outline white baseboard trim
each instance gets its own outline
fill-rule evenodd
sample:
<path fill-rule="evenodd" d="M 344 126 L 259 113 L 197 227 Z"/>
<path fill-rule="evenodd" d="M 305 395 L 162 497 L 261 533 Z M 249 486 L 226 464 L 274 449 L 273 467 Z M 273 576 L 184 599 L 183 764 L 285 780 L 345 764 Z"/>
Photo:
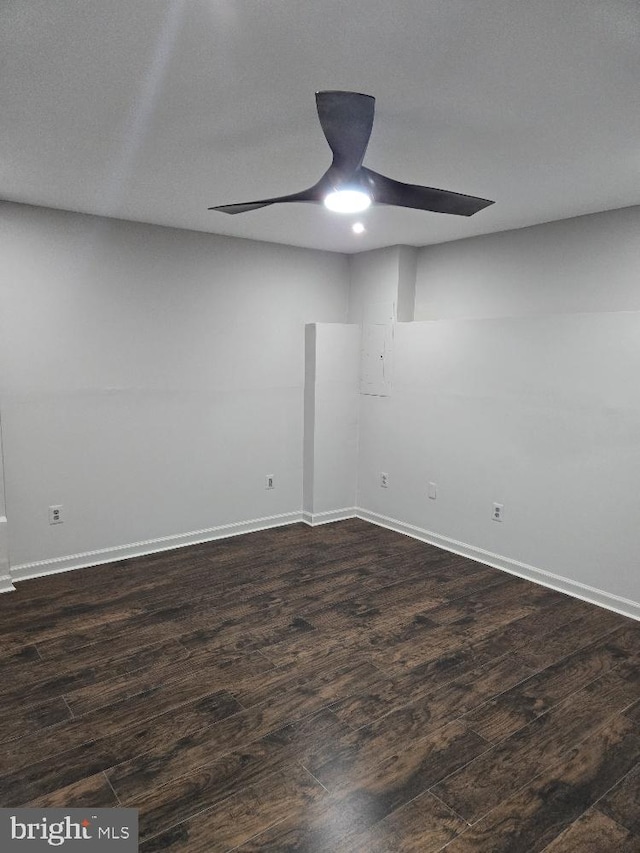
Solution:
<path fill-rule="evenodd" d="M 182 547 L 290 524 L 302 521 L 302 512 L 292 512 L 218 526 L 126 545 L 107 548 L 46 560 L 12 566 L 10 570 L 10 583 L 29 579 L 146 555 Z"/>
<path fill-rule="evenodd" d="M 326 511 L 319 513 L 310 513 L 305 510 L 302 514 L 302 520 L 310 526 L 316 526 L 320 525 L 348 519 L 356 517 L 356 512 L 355 508 L 344 508 L 334 510 Z"/>
<path fill-rule="evenodd" d="M 10 576 L 8 575 L 0 575 L 0 594 L 15 591 L 15 587 Z"/>
<path fill-rule="evenodd" d="M 8 563 L 7 516 L 0 516 L 0 593 L 15 591 L 10 574 Z"/>
<path fill-rule="evenodd" d="M 535 567 L 432 532 L 362 508 L 356 507 L 313 513 L 299 511 L 264 517 L 146 541 L 13 566 L 9 575 L 0 574 L 0 593 L 14 591 L 14 582 L 145 555 L 299 522 L 312 526 L 322 525 L 355 517 L 515 575 L 640 621 L 640 603 L 630 600 Z"/>
<path fill-rule="evenodd" d="M 356 517 L 425 542 L 484 564 L 510 573 L 593 604 L 600 606 L 636 620 L 640 620 L 640 603 L 607 592 L 532 566 L 493 553 L 388 517 L 359 507 L 355 509 Z"/>

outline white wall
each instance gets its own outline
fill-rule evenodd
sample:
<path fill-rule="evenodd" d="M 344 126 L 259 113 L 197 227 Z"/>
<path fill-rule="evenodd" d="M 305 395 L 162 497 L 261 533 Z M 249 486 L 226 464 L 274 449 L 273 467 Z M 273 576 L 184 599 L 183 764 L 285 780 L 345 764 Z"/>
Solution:
<path fill-rule="evenodd" d="M 358 397 L 360 354 L 360 326 L 343 324 L 315 324 L 307 327 L 307 372 L 305 390 L 305 464 L 304 501 L 305 519 L 312 524 L 352 516 L 355 505 L 358 440 Z"/>
<path fill-rule="evenodd" d="M 598 312 L 640 310 L 640 206 L 583 216 L 517 230 L 446 243 L 420 249 L 417 270 L 415 320 L 472 317 L 483 318 L 579 312 Z"/>
<path fill-rule="evenodd" d="M 396 326 L 393 388 L 390 398 L 361 396 L 358 505 L 369 512 L 427 532 L 434 541 L 476 555 L 640 617 L 640 576 L 637 570 L 640 543 L 640 346 L 640 208 L 633 208 L 428 248 L 419 251 L 415 316 L 439 319 Z M 490 519 L 493 501 L 506 505 L 503 523 Z M 438 482 L 438 500 L 427 498 L 428 481 Z M 379 488 L 379 471 L 390 473 L 389 489 Z"/>
<path fill-rule="evenodd" d="M 349 295 L 348 322 L 357 324 L 383 322 L 387 322 L 389 318 L 395 317 L 398 298 L 398 286 L 400 259 L 400 246 L 394 246 L 351 255 L 349 259 L 349 274 L 350 278 Z"/>
<path fill-rule="evenodd" d="M 18 577 L 36 570 L 20 566 L 254 519 L 300 513 L 302 501 L 304 327 L 307 322 L 342 322 L 346 321 L 348 278 L 346 257 L 333 254 L 6 204 L 0 206 L 0 252 L 4 263 L 0 293 L 0 410 L 2 415 L 11 564 Z M 48 505 L 63 504 L 66 522 L 56 526 L 48 525 Z M 277 477 L 274 491 L 263 488 L 266 473 Z"/>
<path fill-rule="evenodd" d="M 409 322 L 415 320 L 415 310 L 417 270 L 418 248 L 410 246 L 400 246 L 398 256 L 398 285 L 397 320 L 403 322 Z"/>

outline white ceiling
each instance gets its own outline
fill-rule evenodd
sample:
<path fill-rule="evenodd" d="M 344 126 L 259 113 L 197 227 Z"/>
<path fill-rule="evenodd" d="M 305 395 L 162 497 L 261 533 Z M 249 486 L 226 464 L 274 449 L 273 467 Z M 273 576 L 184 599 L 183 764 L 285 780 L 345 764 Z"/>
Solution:
<path fill-rule="evenodd" d="M 0 198 L 15 201 L 269 241 L 348 252 L 401 243 L 423 245 L 640 203 L 640 3 L 636 0 L 259 0 L 4 0 L 0 6 Z M 380 206 L 360 216 L 368 231 L 357 237 L 350 230 L 354 217 L 337 215 L 315 205 L 281 205 L 231 217 L 205 208 L 294 192 L 316 182 L 332 160 L 315 113 L 314 91 L 323 89 L 355 90 L 376 96 L 376 117 L 365 165 L 397 179 L 495 199 L 493 207 L 467 218 Z"/>

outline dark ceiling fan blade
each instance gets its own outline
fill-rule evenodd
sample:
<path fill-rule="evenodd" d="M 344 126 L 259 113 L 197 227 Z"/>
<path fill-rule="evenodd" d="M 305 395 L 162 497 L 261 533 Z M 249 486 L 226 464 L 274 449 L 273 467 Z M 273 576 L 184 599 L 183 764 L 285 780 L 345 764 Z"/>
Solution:
<path fill-rule="evenodd" d="M 237 214 L 259 209 L 270 205 L 275 202 L 272 200 L 258 202 L 240 203 L 210 207 L 207 209 L 230 214 Z"/>
<path fill-rule="evenodd" d="M 319 120 L 325 136 L 333 154 L 332 173 L 342 181 L 348 180 L 361 165 L 367 148 L 373 125 L 375 104 L 375 98 L 361 93 L 341 91 L 321 91 L 316 93 L 316 103 Z"/>
<path fill-rule="evenodd" d="M 209 210 L 214 210 L 230 214 L 235 214 L 242 213 L 258 209 L 275 204 L 291 202 L 309 202 L 316 203 L 322 201 L 327 188 L 322 178 L 316 185 L 300 192 L 284 196 L 244 203 L 240 203 L 210 207 Z"/>
<path fill-rule="evenodd" d="M 374 202 L 378 204 L 384 204 L 404 207 L 421 210 L 464 216 L 470 216 L 495 203 L 490 200 L 440 189 L 427 187 L 399 182 L 368 169 L 362 166 L 361 172 L 369 186 Z"/>

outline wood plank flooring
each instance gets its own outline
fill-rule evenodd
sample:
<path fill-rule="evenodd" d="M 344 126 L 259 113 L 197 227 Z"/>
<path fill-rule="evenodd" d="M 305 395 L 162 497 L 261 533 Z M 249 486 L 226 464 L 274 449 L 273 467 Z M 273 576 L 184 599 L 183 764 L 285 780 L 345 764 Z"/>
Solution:
<path fill-rule="evenodd" d="M 351 520 L 312 529 L 299 524 L 20 583 L 17 592 L 0 598 L 0 806 L 133 807 L 139 809 L 141 853 L 253 851 L 359 853 L 478 853 L 640 853 L 640 623 L 362 521 Z"/>

